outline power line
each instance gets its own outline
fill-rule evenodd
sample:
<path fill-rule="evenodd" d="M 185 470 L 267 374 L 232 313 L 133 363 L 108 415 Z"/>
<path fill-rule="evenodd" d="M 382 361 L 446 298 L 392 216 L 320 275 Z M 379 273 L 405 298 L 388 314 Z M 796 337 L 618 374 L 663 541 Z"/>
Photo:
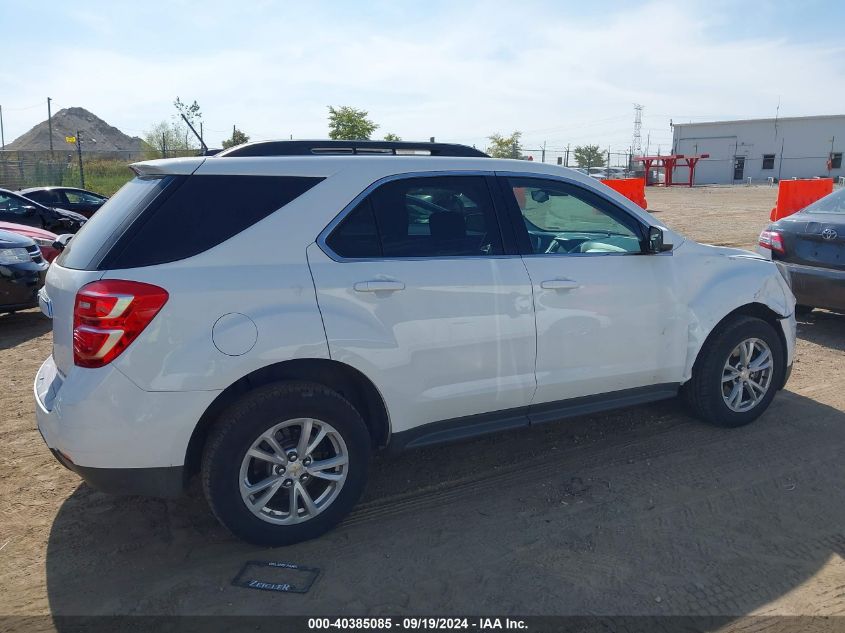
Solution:
<path fill-rule="evenodd" d="M 43 107 L 43 102 L 39 102 L 29 106 L 19 107 L 15 107 L 11 108 L 6 106 L 6 111 L 20 111 L 32 109 L 39 107 Z"/>

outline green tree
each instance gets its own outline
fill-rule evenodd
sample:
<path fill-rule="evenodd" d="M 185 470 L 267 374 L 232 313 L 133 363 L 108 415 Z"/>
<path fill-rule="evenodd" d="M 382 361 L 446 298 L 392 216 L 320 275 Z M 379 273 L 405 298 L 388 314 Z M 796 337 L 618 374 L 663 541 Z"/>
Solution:
<path fill-rule="evenodd" d="M 189 105 L 181 101 L 181 99 L 177 96 L 173 104 L 180 115 L 184 115 L 192 125 L 194 125 L 199 122 L 202 118 L 201 108 L 195 99 L 192 104 Z"/>
<path fill-rule="evenodd" d="M 143 133 L 143 139 L 147 146 L 144 151 L 145 158 L 157 158 L 171 156 L 183 155 L 187 152 L 196 148 L 191 146 L 186 136 L 187 128 L 181 120 L 170 122 L 163 120 L 155 124 L 148 130 Z"/>
<path fill-rule="evenodd" d="M 222 147 L 225 149 L 248 142 L 250 139 L 250 137 L 240 130 L 233 126 L 233 132 L 231 138 L 222 141 Z"/>
<path fill-rule="evenodd" d="M 191 105 L 185 103 L 177 96 L 173 104 L 179 114 L 185 117 L 190 125 L 195 128 L 200 135 L 200 125 L 202 118 L 201 108 L 195 99 Z M 181 116 L 174 116 L 174 120 L 183 131 L 185 138 L 184 145 L 189 148 L 195 148 L 199 146 L 194 139 L 196 138 L 185 123 Z"/>
<path fill-rule="evenodd" d="M 497 158 L 520 158 L 521 156 L 519 145 L 522 133 L 518 131 L 514 131 L 508 136 L 504 136 L 500 134 L 496 133 L 488 137 L 490 143 L 485 152 L 492 157 Z"/>
<path fill-rule="evenodd" d="M 574 150 L 573 155 L 578 166 L 587 168 L 592 167 L 604 167 L 606 163 L 604 154 L 600 149 L 598 145 L 587 145 L 583 146 L 577 146 Z"/>
<path fill-rule="evenodd" d="M 384 140 L 387 141 L 395 142 L 402 141 L 401 136 L 400 138 L 397 134 L 390 132 L 392 133 L 388 133 L 384 136 Z"/>
<path fill-rule="evenodd" d="M 329 138 L 339 140 L 369 140 L 372 134 L 379 126 L 367 118 L 368 111 L 355 109 L 349 106 L 343 106 L 336 108 L 328 105 L 329 115 Z"/>

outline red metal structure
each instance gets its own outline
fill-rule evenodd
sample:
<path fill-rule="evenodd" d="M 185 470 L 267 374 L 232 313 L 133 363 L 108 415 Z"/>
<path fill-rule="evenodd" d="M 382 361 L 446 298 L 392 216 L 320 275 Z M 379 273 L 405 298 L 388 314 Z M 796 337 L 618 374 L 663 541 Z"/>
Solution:
<path fill-rule="evenodd" d="M 687 156 L 680 154 L 675 155 L 635 157 L 635 160 L 643 163 L 645 168 L 646 184 L 648 184 L 648 177 L 653 165 L 658 169 L 663 166 L 665 178 L 663 186 L 682 185 L 693 187 L 695 168 L 699 160 L 709 158 L 709 154 L 704 154 L 693 156 Z M 689 175 L 688 182 L 673 183 L 673 172 L 676 167 L 687 167 L 689 171 Z"/>

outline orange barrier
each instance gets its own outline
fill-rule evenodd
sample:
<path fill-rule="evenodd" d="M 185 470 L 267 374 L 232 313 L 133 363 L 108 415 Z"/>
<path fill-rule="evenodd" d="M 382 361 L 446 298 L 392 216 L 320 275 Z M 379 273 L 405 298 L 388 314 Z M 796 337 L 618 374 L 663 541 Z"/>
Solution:
<path fill-rule="evenodd" d="M 647 202 L 645 196 L 645 178 L 627 178 L 625 179 L 603 179 L 600 181 L 635 203 L 645 209 L 647 208 Z"/>
<path fill-rule="evenodd" d="M 780 180 L 776 205 L 772 210 L 770 216 L 771 221 L 775 221 L 799 211 L 813 202 L 831 193 L 833 189 L 833 178 L 820 178 L 818 179 L 788 180 Z"/>
<path fill-rule="evenodd" d="M 515 196 L 517 200 L 518 205 L 521 210 L 525 209 L 526 203 L 526 189 L 523 187 L 515 187 L 513 190 Z"/>

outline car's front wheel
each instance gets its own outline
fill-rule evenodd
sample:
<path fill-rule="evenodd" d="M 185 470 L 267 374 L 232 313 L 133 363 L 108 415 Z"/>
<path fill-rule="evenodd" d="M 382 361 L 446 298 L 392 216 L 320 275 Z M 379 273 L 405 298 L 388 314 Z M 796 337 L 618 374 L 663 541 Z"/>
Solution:
<path fill-rule="evenodd" d="M 719 327 L 704 344 L 694 365 L 691 379 L 684 386 L 684 394 L 693 413 L 698 417 L 715 425 L 727 427 L 738 427 L 752 422 L 766 410 L 783 381 L 785 366 L 785 354 L 782 343 L 773 327 L 762 319 L 746 316 L 737 316 Z"/>
<path fill-rule="evenodd" d="M 280 383 L 260 388 L 247 394 L 224 413 L 208 439 L 203 458 L 203 485 L 208 502 L 217 519 L 238 537 L 255 544 L 274 546 L 290 544 L 319 536 L 337 524 L 354 506 L 365 485 L 370 454 L 370 439 L 365 425 L 356 409 L 338 393 L 320 385 L 305 383 Z"/>

